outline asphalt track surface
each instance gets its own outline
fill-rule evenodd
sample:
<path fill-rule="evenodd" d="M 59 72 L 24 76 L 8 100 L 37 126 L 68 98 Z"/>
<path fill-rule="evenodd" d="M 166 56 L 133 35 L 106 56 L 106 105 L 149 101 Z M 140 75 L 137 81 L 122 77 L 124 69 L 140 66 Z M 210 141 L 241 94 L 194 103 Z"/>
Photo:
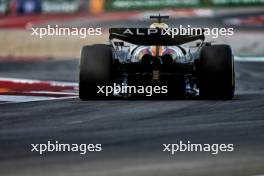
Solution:
<path fill-rule="evenodd" d="M 237 91 L 233 101 L 179 100 L 172 101 L 162 100 L 142 100 L 132 101 L 124 100 L 102 101 L 91 101 L 83 102 L 76 98 L 69 99 L 23 103 L 0 104 L 0 167 L 1 175 L 23 175 L 28 176 L 33 175 L 111 175 L 115 176 L 124 175 L 243 175 L 257 175 L 264 174 L 264 114 L 264 86 L 263 69 L 264 63 L 252 62 L 236 62 L 236 73 Z M 78 61 L 73 60 L 67 61 L 47 61 L 31 63 L 25 62 L 20 64 L 18 69 L 11 63 L 1 63 L 0 73 L 2 77 L 8 77 L 19 76 L 25 78 L 53 79 L 61 81 L 77 81 L 77 76 Z M 101 143 L 104 151 L 97 153 L 90 153 L 83 155 L 68 152 L 60 153 L 47 153 L 41 156 L 36 152 L 30 152 L 31 148 L 30 144 L 47 143 L 48 140 L 63 143 Z M 235 147 L 235 152 L 221 152 L 217 155 L 213 155 L 207 152 L 179 152 L 173 156 L 163 151 L 162 143 L 177 143 L 181 140 L 185 141 L 189 140 L 193 143 L 210 144 L 232 143 Z M 73 70 L 70 75 L 68 69 Z M 9 69 L 8 73 L 3 69 Z"/>

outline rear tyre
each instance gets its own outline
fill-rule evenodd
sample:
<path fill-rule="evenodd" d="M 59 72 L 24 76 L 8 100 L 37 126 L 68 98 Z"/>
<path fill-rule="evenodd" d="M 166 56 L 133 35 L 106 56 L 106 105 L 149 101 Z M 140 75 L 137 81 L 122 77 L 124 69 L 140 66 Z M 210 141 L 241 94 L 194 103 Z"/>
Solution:
<path fill-rule="evenodd" d="M 233 98 L 234 94 L 235 82 L 234 61 L 231 49 L 229 45 L 213 45 L 211 46 L 204 46 L 201 52 L 199 72 L 199 93 L 201 98 L 208 99 L 218 99 L 229 100 Z"/>
<path fill-rule="evenodd" d="M 109 45 L 97 44 L 99 45 L 85 46 L 82 48 L 80 64 L 79 81 L 79 98 L 82 100 L 102 99 L 106 99 L 110 98 L 105 95 L 107 94 L 102 93 L 98 93 L 99 89 L 97 86 L 102 86 L 113 85 L 113 78 L 112 73 L 113 67 L 112 50 L 110 46 Z"/>

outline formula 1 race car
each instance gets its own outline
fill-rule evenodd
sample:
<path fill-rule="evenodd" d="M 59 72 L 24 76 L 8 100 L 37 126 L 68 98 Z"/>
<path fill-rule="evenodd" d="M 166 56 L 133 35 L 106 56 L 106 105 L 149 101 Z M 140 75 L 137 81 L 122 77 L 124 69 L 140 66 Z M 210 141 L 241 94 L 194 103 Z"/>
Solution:
<path fill-rule="evenodd" d="M 152 94 L 153 97 L 181 98 L 192 97 L 199 97 L 203 99 L 219 99 L 228 100 L 233 98 L 235 85 L 234 75 L 234 61 L 230 45 L 214 45 L 204 41 L 205 37 L 203 33 L 196 35 L 174 35 L 172 28 L 171 28 L 160 20 L 169 18 L 169 16 L 150 16 L 158 21 L 154 23 L 148 28 L 111 28 L 109 31 L 110 35 L 109 38 L 110 44 L 99 44 L 88 46 L 84 46 L 81 53 L 79 83 L 79 96 L 81 100 L 100 99 L 105 99 L 114 96 L 140 97 L 145 94 L 144 90 L 131 92 L 124 91 L 120 91 L 123 87 L 130 86 L 141 86 L 140 88 L 148 86 L 166 86 L 167 91 L 163 91 L 164 94 Z M 188 47 L 184 46 L 186 43 L 197 42 L 194 46 Z M 118 85 L 118 91 L 113 90 L 113 85 Z"/>

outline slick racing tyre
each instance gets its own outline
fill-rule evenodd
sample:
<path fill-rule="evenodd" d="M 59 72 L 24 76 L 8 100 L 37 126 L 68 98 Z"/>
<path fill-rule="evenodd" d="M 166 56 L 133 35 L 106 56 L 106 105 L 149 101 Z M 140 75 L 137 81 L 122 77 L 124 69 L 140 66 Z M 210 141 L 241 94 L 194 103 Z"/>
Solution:
<path fill-rule="evenodd" d="M 201 98 L 208 99 L 216 99 L 229 100 L 233 98 L 234 94 L 235 82 L 234 61 L 232 53 L 230 46 L 226 45 L 214 45 L 210 46 L 205 46 L 202 48 L 199 67 L 199 93 Z"/>
<path fill-rule="evenodd" d="M 86 46 L 82 47 L 80 63 L 79 82 L 79 98 L 82 100 L 100 99 L 104 99 L 109 98 L 103 93 L 102 92 L 98 93 L 99 88 L 97 87 L 107 86 L 107 85 L 111 86 L 112 84 L 112 73 L 113 65 L 112 54 L 112 50 L 110 46 L 109 45 L 97 44 L 98 45 Z"/>

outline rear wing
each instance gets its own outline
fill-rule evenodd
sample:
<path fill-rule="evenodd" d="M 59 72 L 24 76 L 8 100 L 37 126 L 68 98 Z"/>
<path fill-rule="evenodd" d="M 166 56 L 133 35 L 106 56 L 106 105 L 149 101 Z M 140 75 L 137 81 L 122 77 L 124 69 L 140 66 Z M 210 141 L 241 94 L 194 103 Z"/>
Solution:
<path fill-rule="evenodd" d="M 170 46 L 179 45 L 193 41 L 198 40 L 202 40 L 203 42 L 205 38 L 202 30 L 201 35 L 172 35 L 172 32 L 169 32 L 169 29 L 148 28 L 110 28 L 109 31 L 110 34 L 109 37 L 110 40 L 117 39 L 130 43 L 138 45 L 144 45 L 148 46 L 155 45 L 159 45 Z"/>

